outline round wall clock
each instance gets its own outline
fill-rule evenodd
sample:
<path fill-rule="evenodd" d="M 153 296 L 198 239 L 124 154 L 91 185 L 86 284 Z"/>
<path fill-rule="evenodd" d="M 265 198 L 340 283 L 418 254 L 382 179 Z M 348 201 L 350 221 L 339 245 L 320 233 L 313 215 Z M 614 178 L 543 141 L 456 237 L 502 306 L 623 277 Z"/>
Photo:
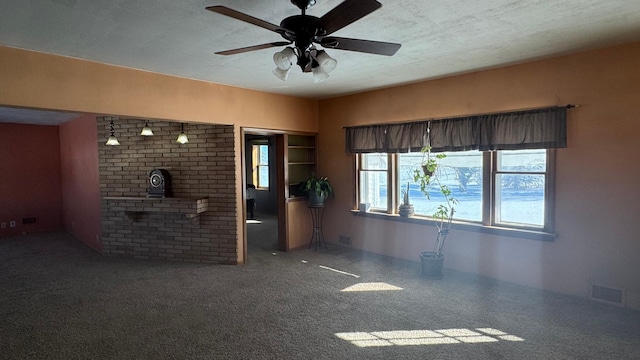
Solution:
<path fill-rule="evenodd" d="M 171 196 L 171 179 L 170 175 L 167 170 L 163 169 L 154 169 L 149 173 L 148 184 L 148 197 L 152 197 L 157 198 L 167 197 Z"/>

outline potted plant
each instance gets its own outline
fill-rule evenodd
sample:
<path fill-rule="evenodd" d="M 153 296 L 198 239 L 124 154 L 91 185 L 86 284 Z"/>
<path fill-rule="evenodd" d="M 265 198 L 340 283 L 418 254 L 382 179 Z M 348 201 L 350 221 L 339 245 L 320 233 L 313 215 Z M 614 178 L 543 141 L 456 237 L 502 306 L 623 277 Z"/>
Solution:
<path fill-rule="evenodd" d="M 409 197 L 409 181 L 405 190 L 402 190 L 403 198 L 403 203 L 399 206 L 399 210 L 398 212 L 400 216 L 405 217 L 412 217 L 414 214 L 414 205 L 410 204 Z"/>
<path fill-rule="evenodd" d="M 428 180 L 435 172 L 438 166 L 437 159 L 441 159 L 447 156 L 444 154 L 437 154 L 433 157 L 431 156 L 430 147 L 428 146 L 422 149 L 421 151 L 423 154 L 423 160 L 421 166 L 424 177 Z"/>
<path fill-rule="evenodd" d="M 437 170 L 438 166 L 438 160 L 446 158 L 446 154 L 437 154 L 433 157 L 430 152 L 431 148 L 428 146 L 421 149 L 426 158 L 421 165 L 422 171 L 419 169 L 414 169 L 414 181 L 419 184 L 421 192 L 430 200 L 430 192 L 431 180 L 435 181 L 435 187 L 443 196 L 445 201 L 437 207 L 432 216 L 433 216 L 437 230 L 437 237 L 432 251 L 425 251 L 420 254 L 422 275 L 426 277 L 440 278 L 442 275 L 442 270 L 444 259 L 442 252 L 448 235 L 450 230 L 453 217 L 458 200 L 453 197 L 451 191 L 448 186 L 442 183 L 438 176 Z"/>
<path fill-rule="evenodd" d="M 309 201 L 309 205 L 314 206 L 323 206 L 326 199 L 329 197 L 334 195 L 333 189 L 327 177 L 321 177 L 313 176 L 303 183 L 303 191 L 307 192 Z"/>

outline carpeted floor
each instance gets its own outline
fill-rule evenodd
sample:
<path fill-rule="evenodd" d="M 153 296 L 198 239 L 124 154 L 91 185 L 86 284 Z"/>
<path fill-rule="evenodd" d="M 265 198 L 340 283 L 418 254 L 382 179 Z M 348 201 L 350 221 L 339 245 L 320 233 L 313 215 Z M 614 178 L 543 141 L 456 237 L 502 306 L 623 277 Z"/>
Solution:
<path fill-rule="evenodd" d="M 249 262 L 246 266 L 224 266 L 131 260 L 102 257 L 63 233 L 31 235 L 0 239 L 0 359 L 450 359 L 640 359 L 640 312 L 634 311 L 448 271 L 443 280 L 426 280 L 419 277 L 417 264 L 398 261 L 333 246 L 329 250 L 283 253 L 259 246 L 250 245 Z M 378 291 L 342 291 L 351 288 Z"/>

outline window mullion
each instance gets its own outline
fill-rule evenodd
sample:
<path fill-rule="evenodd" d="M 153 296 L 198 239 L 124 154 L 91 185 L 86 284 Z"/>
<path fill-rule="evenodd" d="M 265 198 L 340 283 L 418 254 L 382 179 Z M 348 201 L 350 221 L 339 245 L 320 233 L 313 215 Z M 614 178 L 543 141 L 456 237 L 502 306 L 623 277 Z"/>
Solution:
<path fill-rule="evenodd" d="M 551 232 L 555 230 L 555 155 L 555 149 L 547 149 L 547 165 L 545 177 L 545 195 L 544 199 L 545 203 L 544 210 L 544 231 Z"/>
<path fill-rule="evenodd" d="M 387 179 L 388 183 L 387 204 L 387 213 L 392 214 L 396 214 L 397 205 L 397 181 L 398 163 L 396 154 L 388 154 L 388 170 Z"/>
<path fill-rule="evenodd" d="M 360 189 L 361 171 L 360 167 L 362 163 L 362 154 L 355 154 L 354 157 L 353 164 L 356 171 L 355 180 L 355 184 L 353 196 L 353 204 L 352 209 L 359 209 L 359 204 L 362 200 L 360 194 Z"/>
<path fill-rule="evenodd" d="M 496 159 L 496 152 L 483 152 L 483 178 L 483 182 L 482 211 L 482 224 L 486 226 L 490 226 L 493 224 L 495 217 L 495 180 L 494 176 L 495 171 L 494 167 L 497 162 Z"/>

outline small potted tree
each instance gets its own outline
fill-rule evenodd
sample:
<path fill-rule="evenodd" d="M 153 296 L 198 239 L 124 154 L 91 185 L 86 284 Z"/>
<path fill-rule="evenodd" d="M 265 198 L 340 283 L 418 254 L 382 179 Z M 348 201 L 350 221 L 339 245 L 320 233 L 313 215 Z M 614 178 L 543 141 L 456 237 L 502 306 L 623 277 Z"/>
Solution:
<path fill-rule="evenodd" d="M 444 259 L 442 252 L 448 235 L 450 230 L 455 208 L 458 202 L 452 195 L 451 191 L 447 185 L 442 183 L 438 175 L 438 160 L 446 158 L 446 154 L 437 154 L 433 157 L 431 153 L 431 149 L 428 145 L 421 150 L 425 155 L 421 169 L 415 169 L 414 174 L 414 181 L 419 184 L 421 192 L 430 200 L 430 192 L 431 182 L 435 180 L 435 188 L 441 193 L 446 201 L 438 206 L 432 216 L 433 216 L 437 230 L 437 237 L 432 251 L 425 251 L 420 254 L 421 264 L 421 272 L 424 277 L 441 278 Z"/>
<path fill-rule="evenodd" d="M 303 183 L 303 191 L 307 192 L 310 206 L 323 206 L 326 199 L 329 197 L 334 195 L 333 189 L 327 177 L 321 177 L 313 176 Z"/>
<path fill-rule="evenodd" d="M 405 190 L 402 190 L 403 198 L 403 202 L 399 207 L 398 214 L 403 217 L 412 217 L 414 214 L 414 205 L 410 204 L 409 197 L 409 181 Z"/>

